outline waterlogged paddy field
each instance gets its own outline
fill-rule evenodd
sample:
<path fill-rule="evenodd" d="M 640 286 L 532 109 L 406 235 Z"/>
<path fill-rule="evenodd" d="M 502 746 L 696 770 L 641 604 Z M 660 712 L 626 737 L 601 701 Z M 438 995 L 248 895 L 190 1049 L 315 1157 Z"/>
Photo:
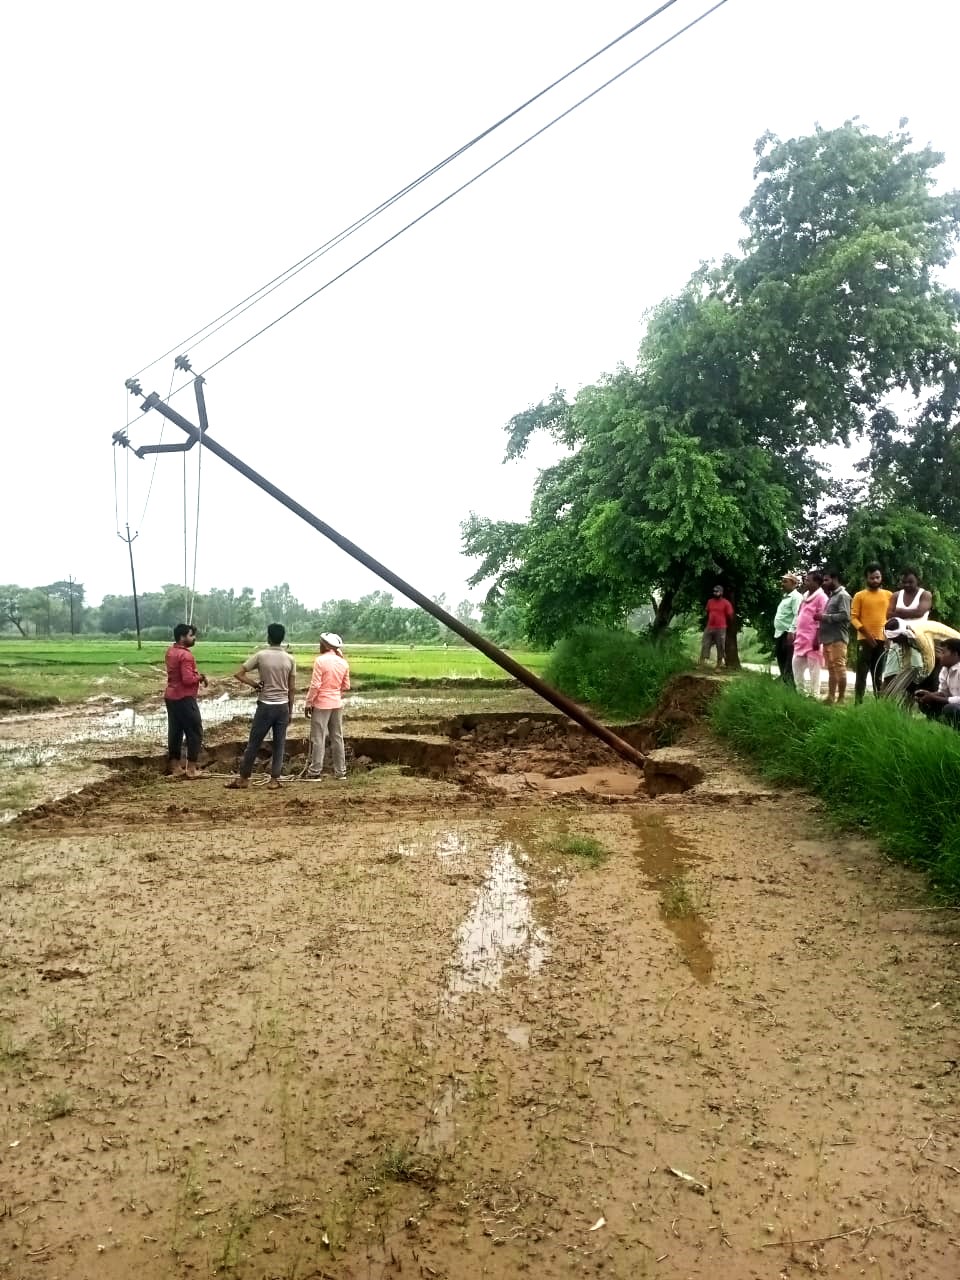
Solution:
<path fill-rule="evenodd" d="M 244 727 L 224 723 L 211 732 L 210 775 L 194 784 L 164 784 L 144 743 L 111 743 L 102 781 L 3 828 L 0 847 L 0 1278 L 273 1277 L 648 1277 L 776 1280 L 813 1274 L 955 1280 L 960 1236 L 960 1050 L 957 1033 L 958 915 L 933 909 L 910 874 L 885 862 L 866 841 L 836 836 L 813 801 L 770 793 L 742 774 L 697 730 L 685 745 L 704 778 L 690 789 L 652 798 L 637 773 L 515 691 L 487 690 L 482 709 L 421 699 L 356 707 L 349 728 L 354 757 L 349 782 L 223 791 Z"/>
<path fill-rule="evenodd" d="M 0 640 L 0 686 L 7 685 L 32 695 L 51 695 L 69 702 L 107 693 L 136 700 L 163 690 L 163 656 L 169 643 L 145 641 L 140 651 L 134 641 L 28 640 Z M 383 645 L 348 645 L 345 650 L 355 682 L 396 683 L 412 680 L 511 679 L 502 670 L 477 651 L 464 646 L 434 647 Z M 194 650 L 200 670 L 217 677 L 228 676 L 261 644 L 205 642 L 201 638 Z M 297 644 L 290 647 L 306 679 L 317 651 L 317 645 Z M 511 656 L 537 673 L 545 666 L 547 654 L 517 651 Z"/>

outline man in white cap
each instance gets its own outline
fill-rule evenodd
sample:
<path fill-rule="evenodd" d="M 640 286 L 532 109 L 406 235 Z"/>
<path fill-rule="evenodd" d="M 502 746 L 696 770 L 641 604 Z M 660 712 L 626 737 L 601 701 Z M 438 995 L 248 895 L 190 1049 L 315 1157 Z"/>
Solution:
<path fill-rule="evenodd" d="M 321 781 L 326 739 L 329 732 L 333 762 L 334 776 L 338 779 L 346 778 L 346 768 L 342 724 L 343 692 L 350 690 L 349 667 L 341 652 L 343 641 L 336 633 L 323 633 L 320 638 L 320 652 L 314 663 L 311 682 L 306 696 L 305 713 L 311 721 L 311 761 L 306 776 L 306 781 Z"/>
<path fill-rule="evenodd" d="M 785 573 L 781 579 L 782 597 L 778 605 L 774 619 L 774 644 L 775 654 L 782 681 L 792 687 L 795 683 L 792 668 L 796 621 L 802 597 L 798 589 L 798 577 L 792 573 Z"/>

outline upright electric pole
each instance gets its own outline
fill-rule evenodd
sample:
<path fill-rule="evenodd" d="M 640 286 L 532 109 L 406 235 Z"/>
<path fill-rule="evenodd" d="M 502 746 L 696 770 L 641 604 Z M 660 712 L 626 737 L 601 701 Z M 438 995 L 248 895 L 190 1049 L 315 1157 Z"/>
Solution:
<path fill-rule="evenodd" d="M 118 537 L 128 545 L 134 611 L 138 650 L 142 648 L 141 631 L 138 599 L 132 550 L 132 542 L 138 537 L 138 533 L 131 536 L 128 522 L 126 523 L 126 536 L 118 532 Z"/>
<path fill-rule="evenodd" d="M 70 614 L 70 633 L 72 637 L 75 634 L 74 589 L 74 580 L 71 573 L 68 577 L 68 590 Z"/>

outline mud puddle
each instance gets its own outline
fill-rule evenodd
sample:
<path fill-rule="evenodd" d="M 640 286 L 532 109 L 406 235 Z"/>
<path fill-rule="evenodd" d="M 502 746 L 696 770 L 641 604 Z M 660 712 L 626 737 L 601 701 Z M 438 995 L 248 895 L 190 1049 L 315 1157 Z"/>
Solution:
<path fill-rule="evenodd" d="M 660 813 L 654 810 L 645 810 L 632 818 L 638 838 L 637 855 L 643 872 L 645 886 L 659 893 L 658 907 L 660 918 L 674 936 L 684 963 L 699 982 L 705 984 L 711 981 L 714 968 L 714 954 L 709 942 L 709 927 L 700 913 L 701 905 L 698 890 L 690 884 L 686 874 L 690 868 L 708 861 L 671 828 Z"/>
<path fill-rule="evenodd" d="M 458 929 L 455 939 L 456 953 L 442 1002 L 443 1007 L 449 1010 L 460 995 L 498 988 L 508 974 L 533 975 L 539 971 L 548 953 L 547 933 L 536 923 L 527 880 L 518 862 L 521 852 L 512 842 L 505 842 L 493 849 L 489 866 L 468 914 Z"/>
<path fill-rule="evenodd" d="M 547 933 L 537 921 L 528 878 L 521 865 L 529 859 L 518 842 L 509 839 L 495 845 L 489 853 L 481 850 L 467 833 L 457 830 L 442 831 L 432 841 L 413 840 L 397 842 L 396 855 L 407 858 L 433 857 L 444 875 L 473 877 L 474 873 L 480 881 L 468 911 L 454 936 L 454 953 L 440 1007 L 446 1012 L 453 1010 L 458 996 L 497 989 L 505 979 L 536 975 L 550 951 Z"/>
<path fill-rule="evenodd" d="M 442 1086 L 437 1093 L 426 1122 L 416 1142 L 417 1151 L 430 1154 L 449 1153 L 456 1144 L 456 1124 L 455 1115 L 457 1104 L 465 1094 L 464 1086 L 454 1078 L 450 1078 Z"/>
<path fill-rule="evenodd" d="M 559 795 L 585 794 L 615 798 L 631 798 L 643 794 L 643 777 L 638 772 L 595 766 L 582 771 L 555 776 L 537 770 L 518 773 L 483 773 L 483 780 L 490 786 L 498 790 L 514 794 L 528 790 Z"/>
<path fill-rule="evenodd" d="M 550 951 L 546 930 L 538 923 L 528 879 L 521 864 L 529 860 L 516 840 L 504 840 L 482 857 L 485 863 L 483 878 L 453 939 L 455 952 L 440 1001 L 441 1016 L 456 1017 L 459 1001 L 464 996 L 492 993 L 506 981 L 516 982 L 538 974 Z M 431 1154 L 450 1153 L 457 1143 L 457 1107 L 467 1094 L 466 1085 L 453 1075 L 442 1081 L 434 1094 L 428 1117 L 415 1145 L 418 1151 Z M 476 864 L 478 851 L 463 831 L 440 832 L 429 849 L 444 875 Z M 525 1024 L 504 1026 L 503 1035 L 515 1048 L 528 1050 L 532 1026 Z M 426 851 L 421 843 L 398 846 L 403 856 L 416 856 Z"/>

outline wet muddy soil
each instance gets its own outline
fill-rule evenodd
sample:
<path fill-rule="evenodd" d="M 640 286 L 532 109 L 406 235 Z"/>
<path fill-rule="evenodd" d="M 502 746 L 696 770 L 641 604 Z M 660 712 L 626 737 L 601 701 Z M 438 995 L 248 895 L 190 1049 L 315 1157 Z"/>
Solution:
<path fill-rule="evenodd" d="M 916 879 L 882 859 L 867 842 L 835 832 L 816 803 L 756 786 L 701 732 L 672 748 L 703 780 L 652 799 L 642 782 L 627 796 L 469 784 L 464 775 L 539 760 L 545 781 L 558 769 L 620 769 L 591 759 L 561 724 L 507 738 L 531 708 L 515 708 L 487 734 L 453 732 L 450 715 L 387 715 L 362 725 L 364 739 L 434 741 L 453 754 L 449 767 L 355 760 L 349 780 L 226 793 L 219 772 L 191 784 L 165 784 L 149 754 L 113 757 L 106 781 L 5 827 L 0 844 L 0 1276 L 22 1280 L 203 1277 L 291 1278 L 602 1276 L 777 1280 L 814 1274 L 954 1280 L 960 1236 L 959 918 L 926 902 Z"/>

